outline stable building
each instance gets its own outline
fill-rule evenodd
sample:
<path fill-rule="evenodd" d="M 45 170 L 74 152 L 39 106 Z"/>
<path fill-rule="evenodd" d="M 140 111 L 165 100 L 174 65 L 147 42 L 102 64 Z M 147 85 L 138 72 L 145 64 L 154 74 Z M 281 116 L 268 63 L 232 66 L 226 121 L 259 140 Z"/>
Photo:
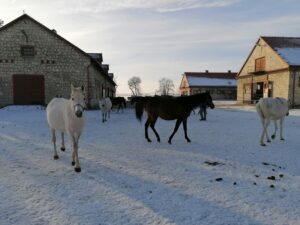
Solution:
<path fill-rule="evenodd" d="M 227 72 L 210 72 L 207 70 L 204 72 L 185 72 L 182 76 L 180 87 L 180 95 L 190 95 L 204 92 L 209 91 L 214 101 L 215 100 L 235 100 L 236 98 L 237 86 L 235 76 L 236 78 L 237 73 L 229 71 Z"/>
<path fill-rule="evenodd" d="M 237 102 L 247 104 L 256 102 L 263 97 L 282 97 L 289 100 L 291 107 L 300 106 L 300 37 L 267 37 L 263 36 L 258 39 L 237 76 L 238 85 Z"/>
<path fill-rule="evenodd" d="M 0 107 L 13 104 L 40 104 L 45 105 L 54 97 L 62 97 L 69 98 L 71 82 L 75 86 L 84 86 L 88 106 L 92 107 L 98 105 L 98 99 L 107 96 L 114 96 L 116 92 L 116 84 L 113 79 L 113 74 L 109 72 L 109 66 L 103 63 L 102 53 L 87 53 L 57 34 L 56 30 L 49 29 L 28 15 L 24 14 L 11 22 L 0 28 Z"/>

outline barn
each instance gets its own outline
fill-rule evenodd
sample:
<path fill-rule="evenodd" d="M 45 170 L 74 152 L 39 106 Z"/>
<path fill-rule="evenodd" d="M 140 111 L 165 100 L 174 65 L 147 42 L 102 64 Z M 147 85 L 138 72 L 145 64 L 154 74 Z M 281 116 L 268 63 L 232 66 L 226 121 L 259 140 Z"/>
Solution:
<path fill-rule="evenodd" d="M 109 65 L 103 63 L 103 58 L 101 53 L 87 53 L 68 41 L 58 34 L 56 30 L 48 28 L 28 15 L 24 14 L 11 22 L 0 28 L 0 107 L 13 104 L 40 104 L 45 105 L 54 97 L 59 96 L 69 98 L 71 82 L 75 86 L 84 86 L 88 106 L 92 107 L 97 105 L 98 99 L 104 96 L 114 96 L 116 92 L 116 84 L 113 79 L 113 73 L 109 73 Z"/>
<path fill-rule="evenodd" d="M 237 79 L 238 83 L 237 102 L 247 104 L 256 102 L 259 98 L 266 97 L 282 97 L 288 99 L 292 107 L 300 106 L 300 37 L 269 37 L 263 36 L 258 39 L 238 74 Z"/>
<path fill-rule="evenodd" d="M 235 77 L 236 77 L 237 73 L 229 71 L 227 72 L 210 72 L 207 70 L 204 72 L 185 72 L 182 76 L 180 87 L 180 95 L 190 95 L 207 91 L 209 91 L 211 95 L 214 100 L 236 100 L 236 93 L 237 89 Z"/>

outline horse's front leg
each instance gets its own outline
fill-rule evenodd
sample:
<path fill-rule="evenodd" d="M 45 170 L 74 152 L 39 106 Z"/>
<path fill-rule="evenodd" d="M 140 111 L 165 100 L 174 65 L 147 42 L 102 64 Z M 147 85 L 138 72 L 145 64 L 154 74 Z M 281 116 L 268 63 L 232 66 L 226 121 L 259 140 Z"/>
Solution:
<path fill-rule="evenodd" d="M 102 121 L 104 124 L 105 120 L 105 115 L 103 111 L 102 113 Z"/>
<path fill-rule="evenodd" d="M 171 144 L 171 141 L 173 137 L 177 131 L 182 121 L 181 119 L 177 119 L 174 130 L 170 137 L 169 138 L 168 143 Z"/>
<path fill-rule="evenodd" d="M 266 119 L 265 129 L 266 139 L 267 137 L 267 142 L 271 142 L 271 141 L 268 134 L 268 130 L 267 129 L 270 123 L 270 119 Z"/>
<path fill-rule="evenodd" d="M 183 120 L 183 126 L 184 130 L 185 138 L 187 141 L 187 142 L 191 142 L 192 141 L 188 138 L 187 131 L 187 118 Z"/>
<path fill-rule="evenodd" d="M 79 137 L 77 138 L 74 137 L 72 138 L 73 142 L 73 150 L 72 159 L 72 163 L 73 167 L 75 164 L 75 171 L 77 172 L 81 172 L 81 169 L 79 161 L 78 152 L 78 145 Z"/>
<path fill-rule="evenodd" d="M 54 158 L 53 156 L 54 160 L 60 159 L 59 158 L 56 148 L 56 139 L 55 130 L 53 129 L 51 129 L 52 136 L 52 140 L 54 148 Z"/>
<path fill-rule="evenodd" d="M 64 138 L 64 132 L 61 132 L 61 143 L 62 141 L 61 146 L 61 151 L 65 151 L 65 147 Z"/>
<path fill-rule="evenodd" d="M 280 140 L 285 140 L 283 137 L 283 127 L 284 117 L 280 119 Z"/>

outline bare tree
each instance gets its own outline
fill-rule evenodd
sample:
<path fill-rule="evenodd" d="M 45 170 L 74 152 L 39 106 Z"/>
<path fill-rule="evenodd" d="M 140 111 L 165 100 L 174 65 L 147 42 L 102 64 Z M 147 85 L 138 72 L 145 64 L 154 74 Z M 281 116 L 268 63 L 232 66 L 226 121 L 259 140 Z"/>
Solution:
<path fill-rule="evenodd" d="M 0 20 L 0 27 L 2 27 L 4 23 L 4 22 L 1 18 Z"/>
<path fill-rule="evenodd" d="M 133 96 L 136 96 L 140 95 L 141 91 L 140 85 L 141 83 L 141 79 L 139 77 L 135 77 L 135 76 L 133 77 L 128 80 L 128 84 L 129 88 L 132 92 Z"/>
<path fill-rule="evenodd" d="M 175 88 L 173 81 L 167 78 L 163 78 L 159 80 L 159 88 L 158 93 L 160 93 L 162 95 L 169 95 L 174 93 L 174 86 Z"/>

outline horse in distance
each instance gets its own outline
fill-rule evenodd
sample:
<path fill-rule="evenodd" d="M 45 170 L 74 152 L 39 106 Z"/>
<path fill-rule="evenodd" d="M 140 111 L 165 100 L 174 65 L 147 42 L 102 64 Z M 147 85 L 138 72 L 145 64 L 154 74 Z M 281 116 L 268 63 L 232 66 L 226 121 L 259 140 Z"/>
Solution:
<path fill-rule="evenodd" d="M 117 109 L 117 111 L 118 113 L 121 108 L 123 113 L 123 109 L 126 108 L 126 101 L 124 97 L 110 97 L 110 99 L 112 103 L 112 109 L 115 106 L 119 107 Z"/>
<path fill-rule="evenodd" d="M 155 124 L 158 117 L 159 117 L 165 120 L 176 120 L 175 128 L 174 128 L 173 132 L 169 138 L 168 143 L 171 144 L 172 139 L 179 127 L 182 122 L 186 141 L 191 142 L 187 134 L 187 119 L 194 108 L 199 106 L 200 103 L 204 103 L 208 105 L 212 109 L 215 107 L 213 103 L 211 95 L 207 92 L 188 96 L 173 97 L 167 96 L 141 97 L 133 98 L 131 102 L 135 102 L 135 111 L 137 119 L 141 121 L 143 114 L 144 109 L 147 112 L 148 116 L 147 120 L 145 124 L 145 137 L 149 143 L 151 140 L 148 135 L 148 128 L 150 124 L 150 126 L 156 136 L 158 142 L 160 142 L 160 138 L 158 133 L 155 128 Z"/>
<path fill-rule="evenodd" d="M 289 104 L 287 100 L 286 99 L 277 97 L 278 98 L 261 98 L 256 105 L 256 110 L 260 118 L 262 126 L 262 132 L 260 140 L 260 145 L 263 146 L 267 146 L 264 142 L 264 138 L 266 135 L 267 142 L 271 142 L 271 141 L 268 135 L 268 133 L 267 129 L 269 125 L 271 120 L 274 122 L 274 126 L 275 128 L 274 132 L 271 137 L 273 139 L 275 139 L 277 130 L 278 130 L 277 123 L 278 119 L 280 122 L 280 140 L 284 140 L 283 135 L 283 123 L 286 115 L 287 117 L 289 113 Z"/>
<path fill-rule="evenodd" d="M 75 166 L 75 172 L 81 172 L 81 169 L 78 154 L 78 147 L 79 139 L 83 131 L 85 123 L 84 110 L 85 106 L 84 87 L 75 87 L 71 84 L 71 95 L 70 99 L 59 98 L 55 98 L 50 101 L 46 109 L 47 118 L 48 124 L 50 128 L 52 136 L 52 140 L 54 147 L 54 158 L 55 160 L 59 158 L 56 148 L 56 136 L 55 132 L 57 131 L 61 132 L 62 141 L 62 145 L 61 150 L 63 151 L 65 150 L 64 141 L 64 134 L 67 133 L 69 134 L 72 140 L 73 144 L 72 165 Z"/>
<path fill-rule="evenodd" d="M 105 123 L 103 122 L 107 121 L 107 117 L 110 118 L 110 112 L 112 107 L 112 103 L 109 97 L 105 97 L 107 98 L 100 99 L 99 102 L 99 107 L 102 113 L 102 122 Z"/>

